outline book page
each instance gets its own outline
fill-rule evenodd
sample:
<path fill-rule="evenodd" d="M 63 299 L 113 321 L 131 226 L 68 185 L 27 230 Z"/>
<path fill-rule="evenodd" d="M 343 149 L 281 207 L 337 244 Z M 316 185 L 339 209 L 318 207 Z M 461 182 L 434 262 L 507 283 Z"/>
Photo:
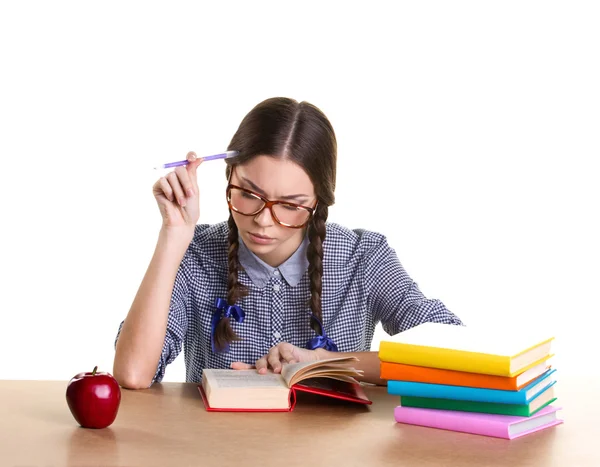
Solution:
<path fill-rule="evenodd" d="M 271 372 L 263 375 L 254 370 L 239 370 L 217 369 L 204 370 L 205 375 L 208 379 L 212 389 L 221 388 L 240 388 L 263 387 L 285 387 L 286 383 L 280 374 L 275 374 Z"/>
<path fill-rule="evenodd" d="M 204 369 L 202 379 L 202 383 L 209 405 L 216 409 L 237 409 L 244 410 L 256 409 L 261 410 L 280 409 L 285 410 L 290 407 L 290 391 L 281 375 L 270 372 L 263 375 L 254 370 Z"/>
<path fill-rule="evenodd" d="M 282 370 L 281 374 L 287 386 L 290 387 L 294 384 L 302 380 L 315 376 L 330 376 L 348 381 L 348 379 L 340 376 L 345 375 L 352 377 L 355 376 L 361 376 L 363 372 L 353 368 L 351 364 L 359 360 L 355 357 L 340 357 L 329 359 L 310 362 L 305 362 L 290 364 L 284 364 Z"/>
<path fill-rule="evenodd" d="M 355 381 L 348 381 L 340 380 L 329 378 L 317 378 L 311 378 L 307 380 L 300 383 L 299 385 L 331 392 L 341 393 L 349 396 L 356 397 L 356 391 L 352 390 L 351 386 L 346 383 L 352 383 Z"/>
<path fill-rule="evenodd" d="M 292 379 L 291 383 L 292 385 L 301 381 L 308 379 L 323 377 L 331 378 L 343 381 L 358 383 L 358 382 L 354 377 L 362 375 L 362 371 L 351 369 L 344 369 L 340 368 L 338 369 L 316 369 L 305 374 L 301 376 L 296 375 L 296 377 Z"/>

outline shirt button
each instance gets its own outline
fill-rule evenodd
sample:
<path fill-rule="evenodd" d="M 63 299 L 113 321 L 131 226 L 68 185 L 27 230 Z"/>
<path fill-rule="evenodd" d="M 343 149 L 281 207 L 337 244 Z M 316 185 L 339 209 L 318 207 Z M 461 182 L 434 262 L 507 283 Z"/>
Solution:
<path fill-rule="evenodd" d="M 276 330 L 273 334 L 273 335 L 275 339 L 279 339 L 281 336 L 282 335 L 278 332 Z"/>
<path fill-rule="evenodd" d="M 279 276 L 280 273 L 279 270 L 275 270 L 274 273 L 275 276 Z"/>
<path fill-rule="evenodd" d="M 280 289 L 280 285 L 278 284 L 276 284 L 273 286 L 273 290 L 276 292 L 278 292 Z"/>

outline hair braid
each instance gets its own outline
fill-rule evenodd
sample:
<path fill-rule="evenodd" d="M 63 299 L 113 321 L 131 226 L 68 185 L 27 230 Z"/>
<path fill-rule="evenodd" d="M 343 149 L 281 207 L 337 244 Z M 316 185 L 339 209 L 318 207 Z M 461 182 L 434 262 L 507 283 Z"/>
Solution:
<path fill-rule="evenodd" d="M 228 221 L 229 231 L 228 239 L 229 243 L 228 254 L 228 274 L 227 285 L 228 289 L 227 298 L 228 305 L 234 305 L 241 298 L 247 294 L 247 288 L 238 282 L 238 270 L 240 266 L 238 259 L 238 253 L 239 243 L 237 227 L 230 213 Z M 241 340 L 233 330 L 229 319 L 221 319 L 216 328 L 214 337 L 215 347 L 219 350 L 223 350 L 226 344 L 230 343 L 235 340 Z"/>
<path fill-rule="evenodd" d="M 311 294 L 310 301 L 310 306 L 313 316 L 323 323 L 321 305 L 323 265 L 323 245 L 326 234 L 326 222 L 328 215 L 328 207 L 324 204 L 319 204 L 309 226 L 308 235 L 310 243 L 308 247 L 307 256 L 309 263 L 310 290 Z M 311 317 L 311 327 L 320 335 L 322 332 L 317 321 Z"/>

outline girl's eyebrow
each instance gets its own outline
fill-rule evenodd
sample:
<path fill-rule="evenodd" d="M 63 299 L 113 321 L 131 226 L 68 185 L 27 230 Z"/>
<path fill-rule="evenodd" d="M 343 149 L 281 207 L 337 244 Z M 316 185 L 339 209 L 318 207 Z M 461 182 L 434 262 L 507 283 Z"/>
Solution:
<path fill-rule="evenodd" d="M 305 199 L 305 200 L 309 198 L 307 195 L 303 194 L 296 194 L 294 195 L 289 195 L 280 197 L 281 199 L 286 200 L 296 200 Z M 264 195 L 265 192 L 259 187 L 251 181 L 245 177 L 241 177 L 243 181 L 247 183 L 252 189 L 253 190 Z"/>

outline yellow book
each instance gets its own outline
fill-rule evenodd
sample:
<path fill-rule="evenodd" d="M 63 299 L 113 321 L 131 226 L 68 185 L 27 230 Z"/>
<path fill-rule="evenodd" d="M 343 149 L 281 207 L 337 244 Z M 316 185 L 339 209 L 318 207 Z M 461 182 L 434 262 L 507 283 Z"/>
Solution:
<path fill-rule="evenodd" d="M 535 362 L 550 355 L 551 344 L 554 337 L 541 331 L 529 332 L 518 328 L 504 329 L 497 327 L 472 327 L 426 322 L 380 341 L 379 354 L 379 361 L 492 375 L 512 377 L 518 374 Z"/>

